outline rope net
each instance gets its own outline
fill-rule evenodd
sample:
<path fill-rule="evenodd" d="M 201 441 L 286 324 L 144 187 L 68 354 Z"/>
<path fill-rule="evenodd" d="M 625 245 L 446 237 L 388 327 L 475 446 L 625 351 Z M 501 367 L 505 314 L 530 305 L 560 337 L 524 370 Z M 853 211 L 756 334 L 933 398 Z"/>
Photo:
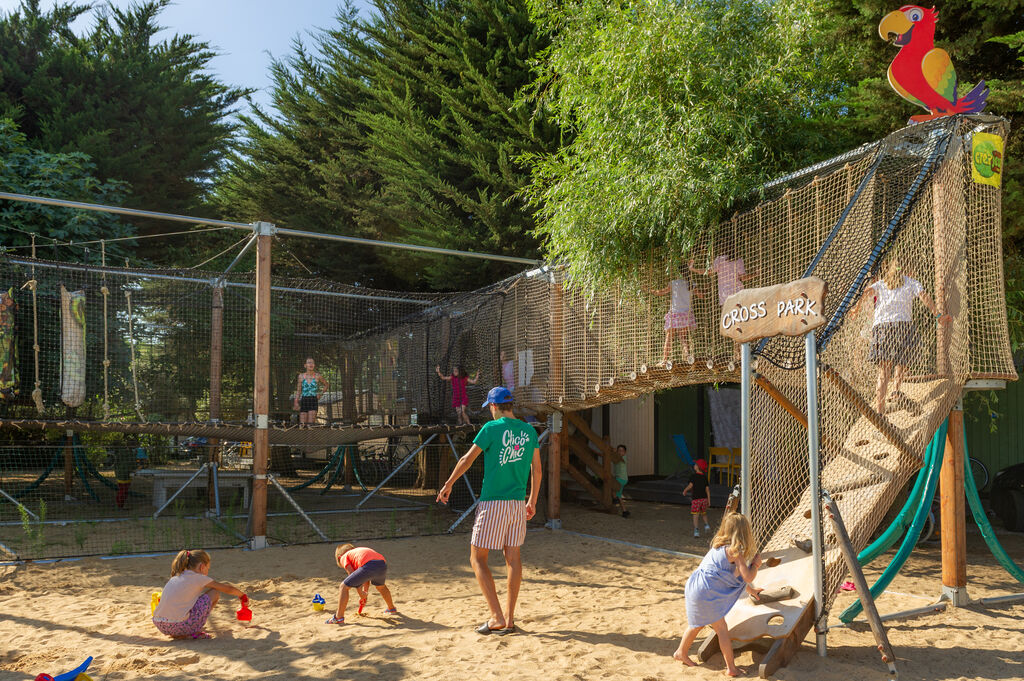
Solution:
<path fill-rule="evenodd" d="M 479 406 L 491 386 L 511 388 L 521 416 L 541 422 L 550 410 L 576 411 L 683 385 L 739 381 L 739 349 L 716 329 L 724 299 L 739 288 L 767 286 L 814 275 L 827 281 L 826 324 L 818 332 L 823 487 L 833 494 L 859 550 L 917 466 L 925 445 L 970 378 L 1015 378 L 1007 332 L 1000 231 L 1000 189 L 972 177 L 972 144 L 980 132 L 1006 139 L 1007 122 L 990 116 L 956 116 L 918 125 L 764 186 L 761 200 L 685 250 L 667 247 L 639 262 L 634 276 L 595 294 L 582 291 L 559 268 L 538 268 L 471 292 L 424 294 L 376 290 L 315 279 L 272 278 L 270 313 L 270 470 L 319 530 L 272 484 L 268 536 L 290 541 L 426 532 L 449 527 L 459 513 L 441 512 L 429 502 L 471 430 L 489 417 Z M 0 486 L 31 510 L 44 500 L 51 518 L 107 518 L 113 506 L 99 484 L 98 501 L 64 503 L 64 496 L 88 499 L 64 430 L 79 432 L 90 463 L 109 479 L 115 452 L 146 446 L 168 481 L 209 461 L 242 472 L 252 461 L 240 455 L 253 433 L 254 275 L 155 271 L 9 257 L 0 260 L 3 289 L 1 433 L 19 454 L 0 454 Z M 776 550 L 810 534 L 805 388 L 803 339 L 776 338 L 757 345 L 753 401 L 752 520 L 766 548 Z M 20 506 L 0 500 L 0 542 L 23 557 L 90 552 L 73 542 L 33 544 Z M 178 495 L 176 515 L 200 518 L 214 504 L 212 484 Z M 133 477 L 132 491 L 141 494 L 138 536 L 144 538 L 159 475 Z M 908 312 L 884 329 L 883 294 L 899 297 Z M 246 501 L 243 490 L 222 481 L 221 511 Z M 835 547 L 826 552 L 828 595 L 842 575 Z M 248 530 L 214 526 L 224 542 L 233 543 Z M 877 393 L 880 363 L 893 369 L 883 393 Z M 138 540 L 132 550 L 179 547 Z M 100 539 L 91 552 L 112 552 Z M 478 492 L 480 470 L 468 477 Z M 180 451 L 198 445 L 184 461 Z"/>

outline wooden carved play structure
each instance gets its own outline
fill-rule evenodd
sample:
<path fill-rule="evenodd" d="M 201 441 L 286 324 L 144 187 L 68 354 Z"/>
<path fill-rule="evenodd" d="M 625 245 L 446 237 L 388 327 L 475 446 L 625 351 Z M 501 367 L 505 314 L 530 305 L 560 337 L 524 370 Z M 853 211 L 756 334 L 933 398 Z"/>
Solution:
<path fill-rule="evenodd" d="M 978 149 L 1001 145 L 1009 130 L 1004 119 L 962 114 L 922 123 L 764 186 L 762 198 L 683 251 L 668 244 L 637 265 L 635 276 L 596 293 L 575 287 L 561 268 L 540 265 L 475 292 L 428 295 L 374 290 L 317 280 L 271 277 L 271 249 L 275 239 L 322 237 L 269 226 L 196 221 L 253 231 L 256 272 L 172 272 L 46 260 L 21 253 L 0 258 L 1 287 L 17 300 L 17 323 L 3 326 L 4 364 L 15 363 L 21 390 L 6 387 L 0 429 L 206 438 L 192 469 L 201 480 L 233 465 L 252 474 L 251 505 L 231 532 L 257 547 L 275 539 L 267 489 L 282 491 L 281 513 L 300 513 L 316 531 L 297 540 L 352 538 L 355 521 L 328 526 L 317 518 L 377 508 L 390 518 L 390 535 L 443 530 L 472 507 L 478 483 L 468 477 L 466 502 L 450 520 L 412 527 L 403 514 L 436 512 L 411 490 L 431 488 L 457 455 L 450 386 L 434 374 L 460 365 L 481 378 L 467 389 L 472 410 L 491 386 L 505 384 L 547 437 L 547 480 L 558 482 L 564 469 L 604 508 L 616 486 L 610 472 L 615 455 L 577 412 L 682 385 L 741 381 L 748 396 L 743 502 L 767 555 L 781 560 L 761 573 L 763 586 L 785 581 L 794 595 L 767 605 L 742 601 L 728 618 L 736 642 L 769 641 L 762 674 L 785 662 L 816 624 L 820 635 L 837 588 L 908 481 L 919 474 L 919 500 L 934 489 L 941 468 L 945 490 L 963 489 L 961 395 L 978 381 L 1016 380 L 1008 337 L 1001 249 L 1000 188 Z M 761 313 L 726 309 L 728 299 L 742 290 L 780 285 L 809 277 L 822 281 L 821 327 L 808 326 L 804 336 L 772 335 L 742 345 L 719 333 L 724 314 L 731 324 L 748 324 Z M 878 365 L 869 358 L 875 335 L 871 287 L 888 268 L 917 283 L 938 315 L 914 293 L 898 359 L 880 395 Z M 14 508 L 28 511 L 55 481 L 26 465 L 0 482 L 0 545 L 20 557 L 75 553 L 26 540 Z M 298 425 L 292 417 L 296 374 L 310 356 L 330 385 L 320 396 L 317 425 Z M 70 494 L 77 470 L 86 481 L 90 460 L 60 440 L 37 467 L 65 465 L 62 494 Z M 951 572 L 943 580 L 955 602 L 967 585 L 963 552 L 950 548 Z M 963 496 L 949 492 L 950 516 L 961 518 L 947 541 L 963 543 Z M 549 483 L 546 518 L 558 527 L 561 485 Z M 362 486 L 345 504 L 331 487 Z M 947 417 L 951 446 L 941 467 L 935 451 L 945 444 Z M 326 454 L 274 456 L 287 447 Z M 879 644 L 891 663 L 892 652 L 882 634 Z M 363 445 L 382 441 L 379 457 Z M 829 493 L 823 513 L 819 491 Z M 62 511 L 50 502 L 50 519 Z"/>

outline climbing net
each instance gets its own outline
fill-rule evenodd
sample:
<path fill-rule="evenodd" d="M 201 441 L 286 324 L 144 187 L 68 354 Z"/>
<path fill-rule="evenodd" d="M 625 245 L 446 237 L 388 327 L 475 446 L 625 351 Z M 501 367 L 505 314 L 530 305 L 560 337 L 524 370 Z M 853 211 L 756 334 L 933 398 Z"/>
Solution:
<path fill-rule="evenodd" d="M 552 410 L 580 410 L 681 385 L 738 381 L 738 349 L 717 332 L 723 300 L 738 288 L 774 285 L 814 274 L 827 282 L 826 325 L 815 333 L 821 360 L 822 484 L 835 498 L 857 546 L 861 546 L 920 462 L 922 450 L 969 378 L 1016 378 L 1008 342 L 1001 252 L 999 187 L 978 180 L 975 149 L 984 135 L 1004 140 L 1008 130 L 1003 119 L 971 115 L 906 127 L 883 140 L 768 184 L 761 200 L 685 249 L 666 247 L 637 264 L 635 275 L 601 292 L 584 292 L 559 268 L 540 267 L 476 291 L 428 295 L 381 291 L 318 280 L 274 279 L 271 298 L 270 441 L 308 467 L 291 484 L 315 479 L 326 487 L 346 470 L 338 446 L 376 438 L 394 450 L 421 444 L 429 429 L 455 423 L 455 392 L 465 393 L 470 420 L 484 421 L 477 409 L 489 387 L 505 384 L 531 418 Z M 8 257 L 0 261 L 8 292 L 3 300 L 3 431 L 42 425 L 130 437 L 212 437 L 242 443 L 252 432 L 254 281 L 252 274 L 181 273 Z M 753 418 L 752 519 L 766 547 L 781 548 L 810 533 L 804 385 L 802 341 L 777 338 L 758 346 Z M 315 360 L 315 423 L 300 424 L 295 406 L 307 357 Z M 413 486 L 437 484 L 437 455 L 406 469 Z M 837 550 L 826 552 L 828 587 L 841 576 Z M 876 392 L 880 363 L 893 365 L 884 391 Z M 883 297 L 905 296 L 896 313 L 882 311 Z M 457 366 L 473 381 L 456 387 L 452 378 Z M 64 454 L 65 486 L 70 479 L 75 457 Z"/>

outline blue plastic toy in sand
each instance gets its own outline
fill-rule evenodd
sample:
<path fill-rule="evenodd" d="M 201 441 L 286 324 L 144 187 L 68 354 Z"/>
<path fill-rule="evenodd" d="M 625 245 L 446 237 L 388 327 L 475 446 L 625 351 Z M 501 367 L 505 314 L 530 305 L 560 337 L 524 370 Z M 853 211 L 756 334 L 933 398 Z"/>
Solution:
<path fill-rule="evenodd" d="M 85 673 L 93 660 L 93 656 L 89 656 L 83 663 L 73 670 L 55 676 L 51 676 L 45 673 L 37 675 L 36 681 L 90 681 L 91 677 Z"/>
<path fill-rule="evenodd" d="M 325 606 L 325 599 L 317 592 L 312 599 L 313 609 L 315 611 L 322 611 Z"/>

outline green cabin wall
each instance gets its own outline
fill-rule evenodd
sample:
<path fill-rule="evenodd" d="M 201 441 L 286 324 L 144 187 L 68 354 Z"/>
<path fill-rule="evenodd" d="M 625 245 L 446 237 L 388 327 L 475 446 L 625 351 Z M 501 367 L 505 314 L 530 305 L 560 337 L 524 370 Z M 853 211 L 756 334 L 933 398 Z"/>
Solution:
<path fill-rule="evenodd" d="M 658 392 L 655 397 L 655 471 L 658 476 L 667 476 L 684 470 L 683 464 L 677 455 L 672 435 L 682 433 L 685 437 L 692 456 L 696 458 L 705 454 L 711 440 L 709 407 L 705 398 L 703 412 L 703 424 L 698 421 L 700 394 L 707 386 L 699 385 L 682 387 Z M 698 452 L 699 434 L 703 430 L 704 453 Z"/>
<path fill-rule="evenodd" d="M 998 471 L 1011 465 L 1024 463 L 1024 386 L 1020 381 L 1008 382 L 1005 390 L 967 393 L 964 400 L 964 421 L 969 455 L 982 461 L 989 470 L 990 482 Z M 991 401 L 993 393 L 996 400 Z"/>

